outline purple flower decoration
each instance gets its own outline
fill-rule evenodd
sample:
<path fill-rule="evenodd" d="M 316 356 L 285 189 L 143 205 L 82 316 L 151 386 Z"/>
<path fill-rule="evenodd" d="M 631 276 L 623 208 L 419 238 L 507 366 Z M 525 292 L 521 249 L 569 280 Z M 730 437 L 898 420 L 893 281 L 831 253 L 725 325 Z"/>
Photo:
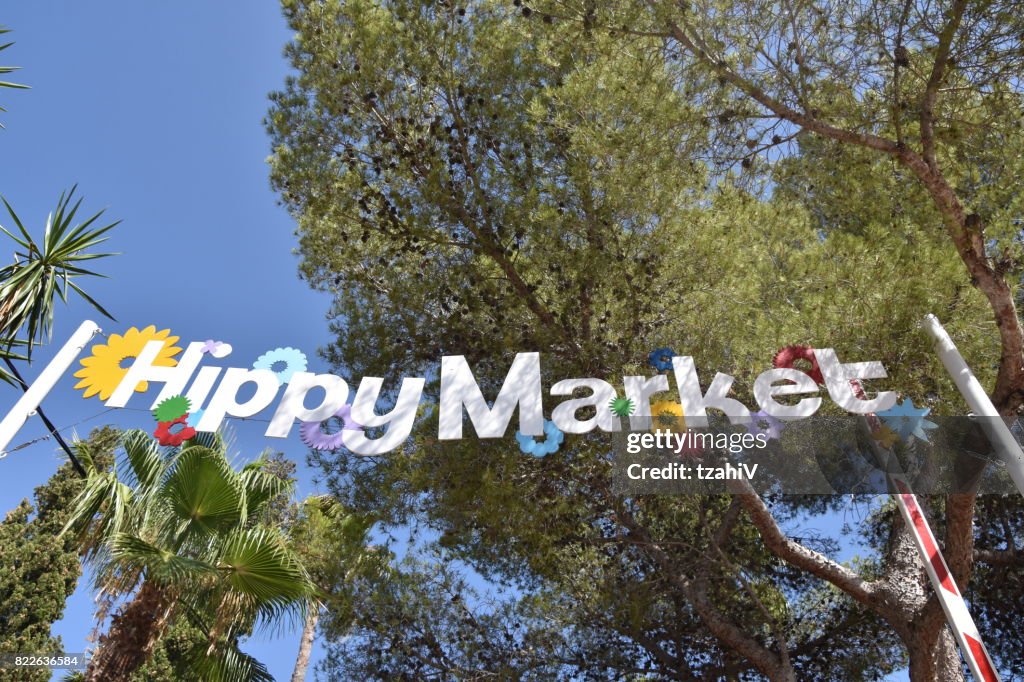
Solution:
<path fill-rule="evenodd" d="M 754 435 L 764 434 L 770 440 L 779 440 L 781 436 L 781 432 L 785 425 L 781 420 L 762 411 L 751 413 L 751 422 L 747 424 L 748 432 Z"/>
<path fill-rule="evenodd" d="M 330 434 L 324 433 L 321 428 L 322 422 L 301 422 L 300 436 L 304 444 L 313 449 L 321 451 L 332 451 L 343 447 L 343 432 L 347 430 L 360 430 L 365 428 L 351 416 L 351 405 L 345 404 L 333 415 L 343 421 L 343 428 L 336 433 Z"/>
<path fill-rule="evenodd" d="M 232 352 L 232 346 L 224 342 L 209 339 L 206 340 L 201 348 L 201 352 L 209 354 L 216 358 L 223 358 Z"/>

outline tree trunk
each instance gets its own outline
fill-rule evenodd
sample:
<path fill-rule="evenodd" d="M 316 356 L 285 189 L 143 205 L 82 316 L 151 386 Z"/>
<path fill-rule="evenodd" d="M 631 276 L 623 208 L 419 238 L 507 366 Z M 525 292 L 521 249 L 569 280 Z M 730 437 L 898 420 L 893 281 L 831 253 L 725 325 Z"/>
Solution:
<path fill-rule="evenodd" d="M 963 668 L 956 641 L 947 626 L 943 626 L 931 646 L 922 643 L 908 646 L 909 658 L 909 674 L 911 682 L 932 682 L 939 679 L 945 682 L 964 682 Z"/>
<path fill-rule="evenodd" d="M 319 608 L 314 605 L 309 608 L 300 641 L 300 645 L 296 662 L 291 678 L 291 682 L 305 682 L 306 675 L 319 617 Z"/>
<path fill-rule="evenodd" d="M 161 588 L 149 581 L 145 581 L 132 600 L 113 617 L 107 634 L 100 637 L 98 648 L 89 663 L 85 675 L 86 682 L 127 682 L 131 674 L 147 661 L 165 629 L 169 619 L 172 603 Z"/>

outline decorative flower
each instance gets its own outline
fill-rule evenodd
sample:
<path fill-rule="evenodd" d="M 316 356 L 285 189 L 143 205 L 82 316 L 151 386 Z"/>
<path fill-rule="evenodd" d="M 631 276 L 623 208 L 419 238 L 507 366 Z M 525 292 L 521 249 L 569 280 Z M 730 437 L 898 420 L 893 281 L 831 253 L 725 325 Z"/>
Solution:
<path fill-rule="evenodd" d="M 134 327 L 127 330 L 124 335 L 112 334 L 106 343 L 93 346 L 91 355 L 81 360 L 82 369 L 76 372 L 73 376 L 82 380 L 75 385 L 74 389 L 84 389 L 83 397 L 89 398 L 97 394 L 101 400 L 108 400 L 128 372 L 128 367 L 121 364 L 124 360 L 137 358 L 147 344 L 152 341 L 162 341 L 163 345 L 153 362 L 154 366 L 171 367 L 177 365 L 177 360 L 173 357 L 181 352 L 181 348 L 173 345 L 180 339 L 176 336 L 170 336 L 170 330 L 166 329 L 158 332 L 155 326 L 151 325 L 140 331 Z M 142 381 L 135 386 L 135 392 L 145 392 L 148 388 L 148 382 Z"/>
<path fill-rule="evenodd" d="M 268 369 L 275 372 L 280 384 L 287 384 L 294 373 L 300 371 L 305 371 L 307 367 L 307 357 L 302 351 L 289 347 L 274 349 L 260 356 L 253 364 L 253 369 Z M 277 363 L 283 363 L 284 367 L 278 371 L 273 369 Z"/>
<path fill-rule="evenodd" d="M 198 409 L 188 415 L 186 424 L 190 427 L 196 428 L 201 419 L 204 414 L 204 409 Z"/>
<path fill-rule="evenodd" d="M 662 347 L 654 350 L 649 354 L 648 359 L 649 364 L 659 371 L 668 371 L 672 370 L 672 359 L 675 355 L 673 350 L 667 347 Z"/>
<path fill-rule="evenodd" d="M 682 407 L 680 403 L 671 401 L 657 401 L 651 405 L 651 414 L 654 427 L 661 428 L 672 431 L 674 427 L 681 427 L 682 432 L 686 430 L 686 424 Z"/>
<path fill-rule="evenodd" d="M 556 452 L 560 447 L 564 440 L 564 434 L 551 420 L 545 420 L 544 425 L 544 431 L 545 439 L 542 441 L 537 441 L 533 436 L 529 436 L 517 431 L 516 436 L 520 449 L 523 453 L 537 457 L 541 457 Z"/>
<path fill-rule="evenodd" d="M 906 440 L 915 437 L 927 442 L 926 430 L 938 429 L 938 425 L 923 418 L 930 413 L 930 408 L 916 408 L 910 398 L 906 398 L 899 404 L 884 412 L 877 413 L 878 417 L 882 418 L 887 426 L 893 430 L 901 439 Z"/>
<path fill-rule="evenodd" d="M 763 434 L 770 440 L 779 440 L 785 424 L 778 418 L 768 414 L 762 410 L 751 414 L 751 422 L 746 425 L 748 432 L 753 435 Z"/>
<path fill-rule="evenodd" d="M 186 397 L 180 395 L 176 395 L 161 401 L 153 411 L 153 415 L 157 422 L 161 422 L 172 421 L 188 413 L 191 406 L 190 400 Z"/>
<path fill-rule="evenodd" d="M 325 433 L 322 428 L 325 422 L 302 422 L 300 429 L 300 438 L 306 446 L 319 451 L 332 451 L 343 447 L 343 430 L 360 430 L 365 428 L 351 417 L 351 405 L 344 404 L 333 416 L 343 420 L 342 430 L 332 434 Z"/>
<path fill-rule="evenodd" d="M 615 397 L 609 403 L 609 409 L 615 416 L 620 417 L 630 416 L 636 408 L 633 402 L 630 398 L 620 397 Z"/>
<path fill-rule="evenodd" d="M 159 422 L 157 428 L 153 434 L 157 439 L 160 445 L 165 446 L 179 446 L 186 440 L 195 437 L 196 433 L 195 429 L 187 425 L 187 419 L 189 415 L 186 414 L 174 420 Z M 169 430 L 176 425 L 182 425 L 181 429 L 175 432 Z"/>
<path fill-rule="evenodd" d="M 779 350 L 774 357 L 773 362 L 774 367 L 779 368 L 794 368 L 795 361 L 800 360 L 807 361 L 810 365 L 810 370 L 802 370 L 818 384 L 822 386 L 825 382 L 812 348 L 805 345 L 790 345 Z"/>
<path fill-rule="evenodd" d="M 201 353 L 207 353 L 216 358 L 221 358 L 225 357 L 232 352 L 232 346 L 227 343 L 210 339 L 207 339 L 201 349 Z"/>
<path fill-rule="evenodd" d="M 899 435 L 888 426 L 883 425 L 878 430 L 874 431 L 871 435 L 874 440 L 887 449 L 891 449 L 897 440 L 899 440 Z"/>

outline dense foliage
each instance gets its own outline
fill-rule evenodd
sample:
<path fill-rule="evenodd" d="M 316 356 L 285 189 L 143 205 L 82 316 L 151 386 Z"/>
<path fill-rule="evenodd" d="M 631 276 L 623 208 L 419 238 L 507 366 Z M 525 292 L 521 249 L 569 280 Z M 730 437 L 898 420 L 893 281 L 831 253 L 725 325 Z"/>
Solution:
<path fill-rule="evenodd" d="M 46 484 L 35 489 L 34 505 L 25 500 L 0 522 L 0 651 L 8 653 L 59 653 L 65 650 L 59 638 L 51 636 L 51 625 L 62 617 L 67 599 L 74 591 L 81 573 L 77 545 L 72 538 L 57 538 L 69 516 L 71 503 L 83 487 L 83 481 L 69 463 L 63 463 Z M 93 431 L 84 446 L 94 450 L 97 462 L 111 461 L 117 435 L 110 428 Z M 9 670 L 0 670 L 0 681 L 49 680 L 49 670 Z"/>
<path fill-rule="evenodd" d="M 284 0 L 285 13 L 296 35 L 286 51 L 295 70 L 268 115 L 274 184 L 298 222 L 304 278 L 335 297 L 331 323 L 338 339 L 324 354 L 343 373 L 389 377 L 434 371 L 440 354 L 464 354 L 491 396 L 516 351 L 541 350 L 546 383 L 568 377 L 644 374 L 646 353 L 664 344 L 694 356 L 706 381 L 718 369 L 737 376 L 736 397 L 749 400 L 752 381 L 780 346 L 795 342 L 833 346 L 844 359 L 881 359 L 891 374 L 888 383 L 943 414 L 963 409 L 916 324 L 926 312 L 938 312 L 985 383 L 999 382 L 1002 406 L 1016 404 L 1002 289 L 1018 275 L 1013 184 L 1019 115 L 1016 94 L 993 98 L 950 87 L 949 104 L 938 109 L 947 182 L 971 194 L 1005 257 L 997 282 L 961 249 L 960 234 L 919 173 L 891 155 L 817 132 L 814 115 L 787 121 L 763 106 L 721 69 L 733 65 L 771 74 L 774 52 L 822 31 L 813 60 L 855 60 L 842 46 L 867 43 L 891 12 L 829 18 L 856 8 L 727 3 L 673 10 L 668 4 Z M 333 649 L 325 670 L 338 677 L 573 677 L 872 679 L 910 663 L 913 679 L 954 679 L 963 672 L 913 549 L 890 509 L 865 513 L 847 541 L 864 542 L 865 556 L 853 566 L 828 559 L 836 541 L 799 531 L 799 512 L 843 509 L 847 499 L 618 498 L 609 491 L 606 440 L 571 436 L 559 452 L 539 460 L 521 455 L 513 441 L 437 443 L 429 405 L 421 429 L 403 452 L 370 460 L 343 453 L 319 457 L 334 493 L 348 506 L 377 515 L 387 529 L 412 524 L 435 554 L 427 566 L 400 566 L 385 579 L 362 581 L 355 593 L 364 616 L 327 625 Z M 841 69 L 809 68 L 800 72 L 817 116 L 917 145 L 925 137 Z M 973 496 L 931 503 L 933 519 L 958 549 L 951 562 L 960 580 L 971 576 Z M 979 527 L 978 546 L 1003 560 L 1000 597 L 1020 608 L 1019 513 L 1011 512 L 1007 534 Z M 460 568 L 514 589 L 496 602 L 458 607 Z M 721 64 L 686 47 L 674 30 L 680 15 L 707 32 L 714 50 L 732 50 Z M 914 8 L 904 47 L 927 56 L 928 7 Z M 1008 609 L 979 595 L 980 615 L 1012 628 Z M 1010 648 L 995 645 L 1003 667 L 1015 666 Z M 780 88 L 793 83 L 784 73 L 769 83 Z M 876 69 L 882 94 L 890 76 Z M 995 30 L 979 18 L 971 31 Z M 376 654 L 382 637 L 392 653 Z"/>

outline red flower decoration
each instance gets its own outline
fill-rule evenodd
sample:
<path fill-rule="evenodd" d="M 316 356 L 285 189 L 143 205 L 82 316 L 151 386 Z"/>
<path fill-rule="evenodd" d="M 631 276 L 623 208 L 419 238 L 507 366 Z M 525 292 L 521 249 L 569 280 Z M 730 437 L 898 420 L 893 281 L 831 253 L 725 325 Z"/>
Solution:
<path fill-rule="evenodd" d="M 775 356 L 773 362 L 774 367 L 779 368 L 794 368 L 794 362 L 798 360 L 804 360 L 810 363 L 811 367 L 809 370 L 802 370 L 819 385 L 823 385 L 825 381 L 811 347 L 803 345 L 792 345 L 779 350 Z"/>
<path fill-rule="evenodd" d="M 165 446 L 179 446 L 186 440 L 193 438 L 196 434 L 195 429 L 187 425 L 188 413 L 171 421 L 158 422 L 157 428 L 152 435 L 157 438 L 160 445 Z M 184 428 L 176 432 L 172 433 L 169 429 L 176 424 L 181 424 Z"/>

